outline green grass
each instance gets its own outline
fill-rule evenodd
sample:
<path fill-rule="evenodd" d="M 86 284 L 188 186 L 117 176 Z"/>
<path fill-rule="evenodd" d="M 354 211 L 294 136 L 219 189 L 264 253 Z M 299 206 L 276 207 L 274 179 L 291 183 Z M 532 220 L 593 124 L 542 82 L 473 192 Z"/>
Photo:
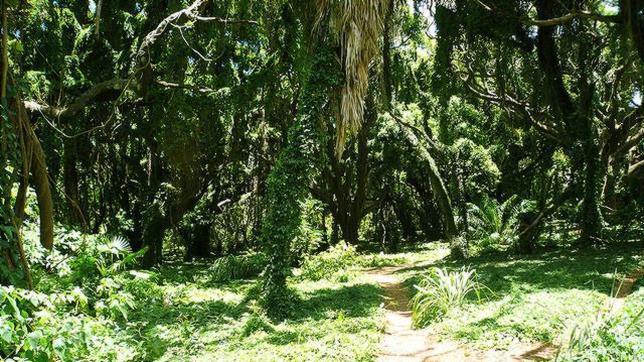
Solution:
<path fill-rule="evenodd" d="M 297 361 L 320 360 L 343 361 L 358 360 L 368 361 L 373 359 L 381 335 L 382 317 L 380 291 L 378 286 L 361 277 L 352 274 L 344 284 L 335 280 L 299 281 L 294 278 L 291 286 L 297 293 L 299 300 L 289 319 L 275 325 L 262 315 L 254 304 L 245 300 L 246 293 L 254 286 L 254 280 L 249 280 L 217 284 L 204 272 L 201 266 L 174 266 L 161 269 L 148 289 L 143 288 L 142 294 L 148 292 L 147 303 L 131 313 L 125 331 L 137 360 L 151 360 L 168 361 L 181 360 L 208 361 L 219 360 L 254 361 L 289 360 Z"/>
<path fill-rule="evenodd" d="M 363 273 L 365 269 L 414 263 L 423 260 L 437 260 L 447 254 L 442 245 L 432 245 L 414 250 L 408 250 L 395 254 L 361 254 L 355 258 L 354 265 L 318 281 L 305 280 L 300 277 L 292 278 L 290 284 L 299 299 L 288 320 L 275 324 L 263 316 L 256 305 L 245 298 L 255 283 L 254 279 L 219 283 L 207 265 L 179 263 L 163 267 L 146 280 L 130 284 L 133 293 L 141 302 L 139 308 L 131 312 L 127 323 L 120 334 L 123 344 L 129 346 L 123 353 L 128 359 L 170 361 L 178 360 L 209 361 L 217 360 L 256 361 L 309 361 L 314 360 L 337 361 L 370 361 L 374 359 L 383 331 L 384 320 L 380 287 Z"/>
<path fill-rule="evenodd" d="M 565 325 L 577 319 L 592 315 L 600 308 L 613 289 L 614 273 L 627 273 L 644 261 L 643 254 L 644 248 L 632 245 L 625 245 L 607 250 L 583 251 L 577 252 L 565 251 L 553 252 L 525 258 L 482 257 L 469 260 L 465 263 L 476 269 L 479 279 L 490 290 L 480 303 L 471 302 L 429 325 L 431 331 L 442 336 L 463 341 L 482 349 L 505 348 L 513 341 L 537 341 L 553 343 L 562 331 Z M 402 273 L 410 285 L 416 282 L 424 267 Z M 464 263 L 442 260 L 434 265 L 456 270 Z"/>
<path fill-rule="evenodd" d="M 623 273 L 632 270 L 644 262 L 642 246 L 622 245 L 606 250 L 576 252 L 562 251 L 521 258 L 507 256 L 479 257 L 462 262 L 449 260 L 446 245 L 434 243 L 417 249 L 404 250 L 395 254 L 357 255 L 352 265 L 315 281 L 295 276 L 290 279 L 290 286 L 297 294 L 297 301 L 289 319 L 277 324 L 264 317 L 260 309 L 247 295 L 252 295 L 256 279 L 223 282 L 214 276 L 208 264 L 171 264 L 151 272 L 131 272 L 119 279 L 136 300 L 136 308 L 128 313 L 128 319 L 116 322 L 108 350 L 116 352 L 119 361 L 211 361 L 224 360 L 247 361 L 374 361 L 383 334 L 384 312 L 381 306 L 381 288 L 364 272 L 378 266 L 409 265 L 395 274 L 411 287 L 430 268 L 439 267 L 454 271 L 466 266 L 476 270 L 478 281 L 484 285 L 482 299 L 470 296 L 461 307 L 450 310 L 442 318 L 431 321 L 427 327 L 431 332 L 447 338 L 461 341 L 480 349 L 502 349 L 514 341 L 539 341 L 553 343 L 570 322 L 594 316 L 613 289 L 613 272 Z M 644 302 L 644 290 L 640 287 L 638 292 L 627 299 L 626 313 L 635 314 Z M 599 343 L 596 348 L 605 348 Z"/>

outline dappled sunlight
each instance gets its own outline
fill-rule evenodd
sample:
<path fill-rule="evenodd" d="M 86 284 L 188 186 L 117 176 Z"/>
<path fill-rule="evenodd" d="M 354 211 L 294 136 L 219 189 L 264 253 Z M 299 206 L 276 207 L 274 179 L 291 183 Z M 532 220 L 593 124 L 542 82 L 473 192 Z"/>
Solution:
<path fill-rule="evenodd" d="M 387 362 L 644 361 L 644 103 L 644 0 L 536 0 L 532 1 L 454 0 L 0 0 L 0 362 L 276 361 Z"/>

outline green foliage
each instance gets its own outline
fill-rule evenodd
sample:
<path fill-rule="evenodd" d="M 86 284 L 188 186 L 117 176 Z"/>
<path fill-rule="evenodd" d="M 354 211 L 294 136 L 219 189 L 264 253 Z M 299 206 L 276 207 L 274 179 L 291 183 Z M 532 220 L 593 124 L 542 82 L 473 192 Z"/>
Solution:
<path fill-rule="evenodd" d="M 90 360 L 113 359 L 125 348 L 121 343 L 116 327 L 119 322 L 127 320 L 132 309 L 137 306 L 132 283 L 137 277 L 124 271 L 136 264 L 143 252 L 133 253 L 127 241 L 121 237 L 89 236 L 69 230 L 57 228 L 58 242 L 54 251 L 46 251 L 40 246 L 36 234 L 31 232 L 32 225 L 28 222 L 26 230 L 26 248 L 39 281 L 39 292 L 9 287 L 0 289 L 0 321 L 8 320 L 2 332 L 3 340 L 0 344 L 2 356 L 36 361 L 57 359 L 66 361 L 83 358 L 92 353 Z"/>
<path fill-rule="evenodd" d="M 300 225 L 298 234 L 293 242 L 291 247 L 294 258 L 294 265 L 302 263 L 305 257 L 315 254 L 319 249 L 323 243 L 323 234 L 327 232 L 326 225 L 328 220 L 324 220 L 322 210 L 326 206 L 318 201 L 308 198 L 302 203 L 302 212 L 303 216 Z"/>
<path fill-rule="evenodd" d="M 501 174 L 488 149 L 481 145 L 467 138 L 459 138 L 455 142 L 449 149 L 449 153 L 452 158 L 451 160 L 450 173 L 454 173 L 457 177 L 462 178 L 463 188 L 463 192 L 469 197 L 474 199 L 486 196 L 494 190 L 500 178 Z"/>
<path fill-rule="evenodd" d="M 344 242 L 340 242 L 327 250 L 316 255 L 306 257 L 301 268 L 301 277 L 312 280 L 318 280 L 331 277 L 337 272 L 342 271 L 351 266 L 355 266 L 358 262 L 359 256 L 355 246 L 348 244 Z"/>
<path fill-rule="evenodd" d="M 261 253 L 246 253 L 248 254 L 236 255 L 229 255 L 216 259 L 210 269 L 211 274 L 212 272 L 212 280 L 218 282 L 227 282 L 233 280 L 253 278 L 259 275 L 265 268 L 267 263 L 267 259 L 265 255 Z"/>
<path fill-rule="evenodd" d="M 483 196 L 478 204 L 468 204 L 468 218 L 470 230 L 467 236 L 471 240 L 470 245 L 474 248 L 476 252 L 484 252 L 506 250 L 516 242 L 519 225 L 518 215 L 520 210 L 519 200 L 517 196 L 512 196 L 502 203 L 487 196 Z"/>
<path fill-rule="evenodd" d="M 412 304 L 412 315 L 415 327 L 424 327 L 433 321 L 446 315 L 450 310 L 458 308 L 462 306 L 469 294 L 474 293 L 478 296 L 483 286 L 476 281 L 476 271 L 467 267 L 463 267 L 458 271 L 450 271 L 440 268 L 435 268 L 429 274 L 421 275 L 419 283 L 413 286 L 416 290 L 411 302 Z"/>
<path fill-rule="evenodd" d="M 641 288 L 640 291 L 635 293 L 626 300 L 625 310 L 616 315 L 610 311 L 599 310 L 594 316 L 588 317 L 574 323 L 564 334 L 565 338 L 562 346 L 557 355 L 556 361 L 637 361 L 644 358 L 644 342 L 642 338 L 644 331 L 644 292 Z"/>
<path fill-rule="evenodd" d="M 88 297 L 82 289 L 76 288 L 60 293 L 41 293 L 8 287 L 0 287 L 0 355 L 17 360 L 40 361 L 61 360 L 65 361 L 85 358 L 97 361 L 104 359 L 114 360 L 125 347 L 117 339 L 115 332 L 116 324 L 111 318 L 126 313 L 126 309 L 134 305 L 123 300 L 124 294 L 114 292 L 114 285 L 107 288 L 103 285 L 98 293 L 92 297 Z M 91 350 L 92 356 L 87 358 Z"/>
<path fill-rule="evenodd" d="M 606 268 L 629 268 L 642 250 L 611 243 L 628 239 L 640 240 L 643 196 L 636 167 L 642 158 L 641 130 L 642 54 L 637 37 L 642 21 L 633 1 L 589 2 L 496 2 L 489 6 L 467 1 L 370 1 L 393 6 L 377 42 L 353 44 L 353 49 L 383 47 L 378 66 L 363 65 L 359 77 L 370 81 L 364 116 L 360 143 L 350 139 L 344 156 L 335 160 L 333 135 L 341 134 L 343 54 L 328 31 L 337 19 L 314 8 L 326 1 L 204 1 L 199 8 L 168 23 L 161 21 L 193 1 L 111 1 L 98 12 L 99 1 L 59 0 L 8 0 L 8 97 L 2 100 L 0 133 L 0 286 L 0 312 L 0 358 L 32 360 L 134 360 L 221 359 L 372 360 L 380 331 L 379 287 L 365 281 L 360 268 L 407 264 L 427 255 L 407 247 L 448 236 L 455 251 L 471 246 L 477 254 L 516 249 L 534 251 L 532 245 L 564 246 L 581 233 L 590 244 L 611 245 L 597 253 L 553 253 L 518 259 L 514 255 L 473 259 L 480 276 L 497 294 L 479 304 L 463 302 L 481 287 L 473 276 L 456 261 L 439 261 L 439 270 L 419 280 L 414 309 L 418 325 L 430 323 L 442 334 L 497 348 L 509 340 L 554 341 L 566 320 L 581 318 L 606 298 Z M 627 316 L 578 327 L 568 359 L 624 359 L 641 353 L 641 307 L 627 307 Z M 43 166 L 53 197 L 48 201 L 46 192 L 29 188 L 23 226 L 13 215 L 19 179 L 38 182 L 35 166 Z M 49 252 L 39 244 L 39 203 L 54 201 L 55 247 Z M 351 234 L 345 219 L 358 220 L 359 236 L 345 235 L 364 249 L 407 252 L 396 256 L 366 255 L 343 243 L 316 254 L 341 238 L 333 226 Z M 196 257 L 220 256 L 211 263 L 161 263 L 165 251 L 193 250 Z M 27 278 L 20 261 L 18 229 L 24 237 L 26 259 L 33 272 L 35 291 L 20 290 Z M 12 117 L 22 112 L 15 101 L 27 104 L 27 141 Z M 552 28 L 528 24 L 543 16 L 562 22 Z M 520 230 L 544 211 L 543 223 L 519 236 Z M 454 220 L 457 212 L 468 233 L 458 234 Z M 145 250 L 147 271 L 134 270 Z M 31 160 L 32 175 L 22 175 L 23 160 Z M 153 42 L 141 59 L 136 51 L 147 41 Z M 290 278 L 294 266 L 301 266 L 299 278 Z M 100 87 L 113 78 L 120 86 Z"/>
<path fill-rule="evenodd" d="M 34 361 L 46 361 L 56 358 L 64 360 L 71 359 L 76 351 L 84 347 L 81 334 L 75 334 L 75 328 L 80 328 L 79 320 L 70 318 L 66 323 L 54 318 L 59 308 L 69 304 L 83 308 L 87 305 L 87 299 L 79 290 L 69 294 L 43 294 L 10 287 L 0 287 L 0 354 L 5 357 L 18 357 Z"/>

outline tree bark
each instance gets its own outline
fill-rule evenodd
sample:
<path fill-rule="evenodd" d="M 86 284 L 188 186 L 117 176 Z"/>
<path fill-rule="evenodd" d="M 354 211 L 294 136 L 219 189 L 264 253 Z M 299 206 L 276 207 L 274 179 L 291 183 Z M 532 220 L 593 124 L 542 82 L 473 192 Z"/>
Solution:
<path fill-rule="evenodd" d="M 18 117 L 17 121 L 23 129 L 25 136 L 25 148 L 32 151 L 31 172 L 34 183 L 33 185 L 36 193 L 39 210 L 40 228 L 40 241 L 42 246 L 50 250 L 53 248 L 54 226 L 54 217 L 53 202 L 46 162 L 45 154 L 38 138 L 30 124 L 27 114 L 19 95 L 15 96 L 15 103 Z"/>
<path fill-rule="evenodd" d="M 431 187 L 437 204 L 440 210 L 445 236 L 450 245 L 451 255 L 456 258 L 460 258 L 467 257 L 467 250 L 458 239 L 456 223 L 454 217 L 454 213 L 449 195 L 434 159 L 427 150 L 418 140 L 414 134 L 404 126 L 399 127 L 412 148 L 419 152 L 419 156 L 425 161 L 429 175 Z"/>
<path fill-rule="evenodd" d="M 77 226 L 81 224 L 82 220 L 79 207 L 79 196 L 78 185 L 79 183 L 77 165 L 77 153 L 76 140 L 72 138 L 64 141 L 63 158 L 63 179 L 65 195 L 68 205 L 68 216 L 72 224 Z"/>
<path fill-rule="evenodd" d="M 40 230 L 40 241 L 42 246 L 49 250 L 53 249 L 54 225 L 54 219 L 53 200 L 50 188 L 49 177 L 46 164 L 44 152 L 40 143 L 32 129 L 31 132 L 31 141 L 33 149 L 32 175 L 39 208 Z"/>

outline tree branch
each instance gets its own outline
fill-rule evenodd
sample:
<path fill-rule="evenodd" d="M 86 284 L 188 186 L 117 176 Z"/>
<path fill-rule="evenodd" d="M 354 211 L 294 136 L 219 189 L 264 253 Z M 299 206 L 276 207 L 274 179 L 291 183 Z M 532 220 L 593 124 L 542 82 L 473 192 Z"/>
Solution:
<path fill-rule="evenodd" d="M 609 23 L 622 23 L 622 18 L 618 15 L 606 15 L 593 13 L 585 11 L 574 11 L 569 13 L 562 16 L 553 18 L 545 19 L 528 19 L 524 20 L 525 24 L 534 26 L 543 27 L 548 27 L 566 24 L 577 18 L 589 19 Z"/>
<path fill-rule="evenodd" d="M 161 80 L 155 80 L 155 83 L 163 87 L 172 88 L 186 89 L 202 93 L 212 93 L 217 92 L 217 90 L 207 87 L 201 87 L 194 85 L 190 85 L 174 83 Z"/>
<path fill-rule="evenodd" d="M 201 16 L 197 13 L 207 0 L 197 0 L 188 7 L 172 14 L 167 17 L 152 31 L 146 35 L 137 52 L 137 61 L 140 66 L 144 65 L 147 61 L 147 56 L 150 48 L 157 40 L 160 36 L 164 34 L 170 24 L 180 25 L 189 21 L 217 22 L 227 24 L 248 24 L 255 25 L 259 23 L 257 21 L 241 19 L 237 20 L 233 19 L 228 19 L 217 17 L 207 17 Z"/>
<path fill-rule="evenodd" d="M 641 140 L 644 139 L 644 126 L 640 130 L 633 135 L 627 138 L 611 155 L 611 157 L 615 158 L 627 152 L 632 148 L 638 145 Z"/>
<path fill-rule="evenodd" d="M 197 16 L 193 18 L 198 21 L 209 22 L 216 22 L 226 24 L 238 24 L 257 25 L 258 23 L 257 21 L 245 19 L 229 19 L 218 17 L 209 17 Z"/>
<path fill-rule="evenodd" d="M 471 81 L 471 77 L 469 77 L 462 79 L 467 90 L 476 97 L 490 102 L 506 109 L 510 112 L 524 117 L 529 124 L 533 126 L 544 135 L 562 145 L 563 143 L 562 131 L 555 127 L 552 127 L 537 120 L 533 114 L 536 110 L 531 110 L 529 105 L 517 100 L 507 93 L 502 97 L 492 93 L 480 89 Z"/>
<path fill-rule="evenodd" d="M 93 86 L 77 98 L 70 104 L 66 106 L 59 107 L 46 104 L 40 104 L 34 101 L 24 101 L 24 108 L 31 113 L 41 113 L 47 116 L 55 118 L 66 118 L 74 116 L 84 109 L 86 105 L 104 93 L 114 90 L 122 90 L 127 82 L 125 79 L 115 78 L 110 80 L 99 83 Z"/>
<path fill-rule="evenodd" d="M 156 28 L 145 36 L 137 52 L 136 58 L 138 66 L 130 76 L 131 80 L 147 66 L 149 49 L 166 30 L 170 24 L 183 23 L 190 21 L 194 21 L 217 22 L 227 24 L 239 23 L 240 24 L 259 24 L 255 21 L 251 20 L 242 20 L 228 19 L 216 17 L 206 17 L 198 15 L 198 11 L 202 6 L 206 4 L 207 0 L 197 0 L 188 7 L 170 15 L 160 22 Z M 65 118 L 74 116 L 84 109 L 89 103 L 102 94 L 114 90 L 124 90 L 130 80 L 118 78 L 114 78 L 94 85 L 88 90 L 69 104 L 65 106 L 53 106 L 46 104 L 40 104 L 34 101 L 24 101 L 24 107 L 31 113 L 40 113 L 53 118 Z M 161 81 L 157 81 L 158 84 L 169 87 L 181 87 L 178 85 Z M 214 90 L 207 88 L 200 88 L 198 92 L 211 92 Z"/>

